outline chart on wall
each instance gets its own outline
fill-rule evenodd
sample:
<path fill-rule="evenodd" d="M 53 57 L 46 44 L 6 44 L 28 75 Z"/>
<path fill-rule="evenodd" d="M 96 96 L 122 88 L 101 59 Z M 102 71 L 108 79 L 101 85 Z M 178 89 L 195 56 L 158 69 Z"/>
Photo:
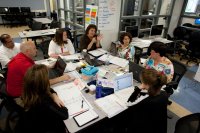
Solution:
<path fill-rule="evenodd" d="M 85 16 L 85 27 L 88 28 L 86 27 L 90 24 L 95 24 L 96 26 L 97 22 L 97 13 L 98 7 L 96 6 L 90 5 L 86 5 Z"/>
<path fill-rule="evenodd" d="M 116 16 L 118 11 L 120 7 L 118 9 L 118 5 L 119 6 L 117 1 L 115 0 L 99 0 L 99 4 L 98 19 L 98 29 L 101 30 L 113 30 L 116 26 L 116 22 L 120 20 L 117 20 L 117 16 Z"/>

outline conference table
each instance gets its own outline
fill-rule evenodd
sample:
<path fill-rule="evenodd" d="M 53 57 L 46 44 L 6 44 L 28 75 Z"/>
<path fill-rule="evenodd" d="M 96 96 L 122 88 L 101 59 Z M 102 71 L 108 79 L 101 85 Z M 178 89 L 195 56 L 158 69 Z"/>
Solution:
<path fill-rule="evenodd" d="M 81 127 L 77 125 L 77 124 L 73 118 L 73 117 L 70 118 L 66 120 L 64 120 L 64 122 L 67 128 L 70 133 L 86 131 L 85 130 L 96 125 L 105 120 L 105 121 L 109 119 L 105 113 L 105 112 L 102 111 L 95 103 L 96 98 L 94 93 L 92 94 L 85 91 L 85 89 L 84 89 L 82 90 L 81 91 L 82 95 L 85 97 L 88 102 L 92 105 L 92 109 L 98 114 L 98 118 L 94 120 L 93 120 L 85 125 L 81 126 Z M 74 70 L 75 71 L 67 72 L 66 73 L 73 77 L 78 78 L 80 78 L 86 85 L 87 81 L 85 81 L 81 78 L 81 74 Z M 45 60 L 36 61 L 36 64 L 44 64 L 48 66 L 52 66 L 53 62 L 55 63 L 56 60 L 51 60 L 51 62 L 47 61 L 49 59 L 45 59 Z M 116 65 L 111 64 L 109 65 L 105 65 L 98 67 L 101 68 L 106 68 L 106 70 L 110 71 L 111 74 L 111 76 L 113 76 L 111 71 L 114 71 L 112 70 L 108 70 L 110 66 L 110 69 L 114 68 L 112 67 Z M 51 86 L 51 88 L 55 88 L 63 85 L 67 83 L 66 82 L 62 82 Z M 140 84 L 135 81 L 134 82 L 134 85 L 137 85 Z M 115 67 L 120 69 L 121 72 L 121 67 Z M 71 75 L 71 73 L 76 73 L 73 75 Z M 79 60 L 82 61 L 85 63 L 84 60 Z M 127 69 L 128 66 L 123 70 Z M 74 76 L 75 74 L 79 76 Z M 70 64 L 71 62 L 70 63 L 68 62 L 67 64 Z M 88 87 L 87 84 L 86 87 Z M 68 66 L 70 65 L 66 65 Z"/>

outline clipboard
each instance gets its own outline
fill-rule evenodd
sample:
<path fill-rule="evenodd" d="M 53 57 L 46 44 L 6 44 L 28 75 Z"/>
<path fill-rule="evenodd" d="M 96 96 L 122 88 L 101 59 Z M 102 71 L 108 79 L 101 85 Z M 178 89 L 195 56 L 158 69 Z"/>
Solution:
<path fill-rule="evenodd" d="M 73 118 L 79 127 L 83 126 L 92 121 L 98 118 L 99 116 L 98 115 L 94 110 L 90 109 L 90 110 L 84 112 L 80 114 L 73 117 Z"/>

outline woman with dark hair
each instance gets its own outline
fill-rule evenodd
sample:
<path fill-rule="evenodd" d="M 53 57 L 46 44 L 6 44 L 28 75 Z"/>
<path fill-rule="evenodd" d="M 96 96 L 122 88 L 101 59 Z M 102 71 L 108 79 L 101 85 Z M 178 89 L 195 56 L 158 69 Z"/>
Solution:
<path fill-rule="evenodd" d="M 85 34 L 81 37 L 80 42 L 80 50 L 82 51 L 84 49 L 89 50 L 87 51 L 94 50 L 101 47 L 100 42 L 101 38 L 102 40 L 102 35 L 96 35 L 97 29 L 96 25 L 92 24 L 90 24 L 87 28 Z"/>
<path fill-rule="evenodd" d="M 124 33 L 122 33 L 120 37 L 120 44 L 118 45 L 116 45 L 119 57 L 129 60 L 134 61 L 135 50 L 134 46 L 131 46 L 130 44 L 132 40 L 132 37 L 130 33 L 126 32 Z"/>
<path fill-rule="evenodd" d="M 140 77 L 141 81 L 141 85 L 137 87 L 136 85 L 135 90 L 131 95 L 128 100 L 128 102 L 133 102 L 146 93 L 140 91 L 145 90 L 146 90 L 148 95 L 147 97 L 138 103 L 133 106 L 129 107 L 126 111 L 122 112 L 116 121 L 120 124 L 116 126 L 118 131 L 123 129 L 122 133 L 126 128 L 126 132 L 145 133 L 149 132 L 150 133 L 166 133 L 167 129 L 167 107 L 168 97 L 165 91 L 161 91 L 162 86 L 166 84 L 167 82 L 167 76 L 153 69 L 145 69 L 141 72 Z M 125 121 L 122 125 L 121 121 Z"/>
<path fill-rule="evenodd" d="M 63 121 L 64 120 L 68 118 L 68 112 L 67 108 L 63 107 L 59 107 L 55 102 L 54 97 L 52 97 L 52 89 L 50 89 L 50 85 L 48 75 L 48 68 L 44 65 L 34 65 L 30 68 L 29 68 L 25 75 L 24 80 L 24 88 L 22 96 L 22 98 L 26 112 L 24 114 L 20 119 L 16 129 L 17 132 L 22 133 L 28 132 L 31 133 L 41 132 L 45 133 L 49 132 L 54 133 L 66 133 L 66 129 L 65 125 Z"/>
<path fill-rule="evenodd" d="M 153 68 L 154 69 L 161 72 L 167 76 L 167 82 L 169 82 L 173 79 L 174 69 L 172 62 L 166 57 L 165 56 L 166 52 L 166 48 L 165 44 L 161 42 L 155 41 L 150 44 L 151 48 L 150 49 L 150 55 L 146 62 L 144 63 L 144 67 L 147 69 Z"/>
<path fill-rule="evenodd" d="M 60 55 L 64 56 L 72 54 L 76 53 L 75 52 L 75 50 L 73 45 L 70 39 L 68 39 L 67 32 L 63 29 L 60 29 L 56 30 L 56 32 L 55 37 L 51 41 L 49 45 L 48 55 L 51 57 L 56 58 Z"/>

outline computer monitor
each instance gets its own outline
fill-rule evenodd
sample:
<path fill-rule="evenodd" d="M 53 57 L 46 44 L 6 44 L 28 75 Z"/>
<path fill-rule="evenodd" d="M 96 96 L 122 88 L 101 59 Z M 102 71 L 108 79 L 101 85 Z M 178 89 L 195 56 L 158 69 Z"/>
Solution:
<path fill-rule="evenodd" d="M 20 7 L 22 13 L 23 12 L 30 13 L 31 12 L 30 7 Z"/>
<path fill-rule="evenodd" d="M 162 35 L 160 34 L 162 34 L 163 26 L 164 25 L 152 25 L 151 28 L 150 36 Z"/>
<path fill-rule="evenodd" d="M 0 7 L 0 13 L 2 13 L 3 14 L 8 12 L 8 7 Z"/>
<path fill-rule="evenodd" d="M 9 12 L 12 13 L 20 13 L 20 11 L 19 7 L 9 7 Z"/>
<path fill-rule="evenodd" d="M 195 20 L 195 25 L 200 25 L 200 18 L 196 19 Z"/>
<path fill-rule="evenodd" d="M 138 37 L 138 26 L 126 26 L 125 28 L 126 32 L 129 32 L 132 36 L 133 37 Z"/>

